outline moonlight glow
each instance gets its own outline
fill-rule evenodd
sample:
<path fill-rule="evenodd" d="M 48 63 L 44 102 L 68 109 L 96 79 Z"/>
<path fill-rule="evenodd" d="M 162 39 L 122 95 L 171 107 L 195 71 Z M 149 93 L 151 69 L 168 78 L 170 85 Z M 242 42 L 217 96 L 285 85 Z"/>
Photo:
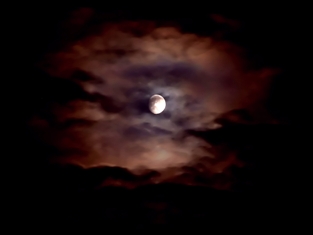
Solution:
<path fill-rule="evenodd" d="M 149 107 L 151 112 L 155 114 L 159 114 L 163 112 L 166 106 L 166 104 L 165 100 L 162 96 L 158 95 L 154 95 L 150 98 Z"/>

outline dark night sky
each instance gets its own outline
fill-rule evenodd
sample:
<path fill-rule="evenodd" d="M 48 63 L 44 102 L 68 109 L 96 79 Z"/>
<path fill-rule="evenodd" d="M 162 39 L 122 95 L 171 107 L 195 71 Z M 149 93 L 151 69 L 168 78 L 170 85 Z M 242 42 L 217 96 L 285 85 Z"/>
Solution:
<path fill-rule="evenodd" d="M 305 89 L 309 75 L 305 70 L 303 53 L 307 48 L 305 41 L 305 14 L 295 6 L 285 6 L 258 4 L 244 8 L 235 4 L 226 8 L 223 4 L 165 7 L 160 3 L 153 2 L 140 10 L 137 6 L 83 4 L 65 5 L 48 2 L 44 6 L 33 8 L 29 6 L 11 12 L 16 16 L 12 23 L 16 29 L 14 40 L 18 55 L 13 61 L 16 68 L 12 72 L 16 96 L 11 106 L 15 107 L 13 120 L 18 134 L 14 137 L 11 155 L 16 163 L 10 169 L 15 187 L 14 220 L 34 229 L 39 222 L 48 230 L 52 227 L 60 229 L 63 224 L 76 229 L 86 226 L 117 230 L 155 232 L 171 229 L 209 229 L 219 224 L 234 224 L 235 228 L 243 229 L 252 226 L 281 226 L 273 220 L 278 217 L 285 221 L 296 221 L 295 214 L 304 204 L 300 199 L 307 188 L 306 158 L 304 130 L 308 127 L 308 94 Z M 149 97 L 155 93 L 163 95 L 167 102 L 166 111 L 159 115 L 150 114 L 147 106 Z"/>

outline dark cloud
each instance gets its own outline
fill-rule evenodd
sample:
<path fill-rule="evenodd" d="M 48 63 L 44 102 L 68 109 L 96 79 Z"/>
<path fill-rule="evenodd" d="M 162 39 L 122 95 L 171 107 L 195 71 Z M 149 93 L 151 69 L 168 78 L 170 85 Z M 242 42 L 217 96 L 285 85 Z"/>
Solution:
<path fill-rule="evenodd" d="M 218 191 L 205 187 L 184 186 L 173 183 L 166 183 L 154 185 L 145 183 L 155 177 L 159 177 L 158 173 L 152 171 L 138 175 L 134 175 L 128 170 L 116 167 L 101 167 L 85 169 L 75 166 L 50 166 L 41 177 L 45 180 L 45 184 L 42 188 L 43 192 L 34 196 L 34 200 L 41 198 L 40 206 L 33 209 L 32 213 L 28 215 L 28 218 L 38 218 L 37 222 L 42 220 L 42 224 L 49 224 L 56 223 L 55 226 L 65 222 L 65 227 L 79 224 L 80 229 L 85 226 L 96 223 L 105 221 L 106 228 L 113 229 L 116 231 L 120 230 L 121 225 L 127 225 L 127 232 L 140 229 L 147 229 L 154 225 L 162 226 L 170 221 L 175 227 L 184 229 L 188 227 L 192 228 L 195 222 L 207 225 L 209 219 L 210 223 L 214 223 L 222 218 L 224 221 L 226 216 L 232 218 L 235 213 L 231 211 L 240 207 L 241 212 L 248 212 L 244 205 L 256 198 L 252 197 L 240 197 L 234 193 Z M 137 184 L 137 188 L 129 187 L 128 182 Z M 181 220 L 186 220 L 184 225 L 179 224 Z M 99 190 L 90 190 L 91 186 Z M 52 221 L 47 221 L 46 218 L 51 218 Z M 51 197 L 53 197 L 53 206 L 51 202 Z M 241 213 L 241 218 L 246 217 Z M 54 213 L 50 217 L 49 213 Z M 225 214 L 227 212 L 232 214 Z"/>
<path fill-rule="evenodd" d="M 91 95 L 94 97 L 94 101 L 100 104 L 101 108 L 106 112 L 111 113 L 118 113 L 122 111 L 123 111 L 125 104 L 120 103 L 119 104 L 117 100 L 111 97 L 107 96 L 97 93 Z"/>
<path fill-rule="evenodd" d="M 102 79 L 100 78 L 98 78 L 87 72 L 81 70 L 77 70 L 75 71 L 74 71 L 70 78 L 75 81 L 78 82 L 87 82 L 102 83 L 102 84 L 106 82 Z"/>
<path fill-rule="evenodd" d="M 70 119 L 68 119 L 62 123 L 58 123 L 60 124 L 56 127 L 58 128 L 65 129 L 70 128 L 76 126 L 80 126 L 88 128 L 89 127 L 91 126 L 96 122 L 94 121 L 89 120 L 74 118 Z"/>
<path fill-rule="evenodd" d="M 214 174 L 208 178 L 214 181 L 215 187 L 218 187 L 218 176 L 226 177 L 229 188 L 236 190 L 252 190 L 256 189 L 261 190 L 265 188 L 272 188 L 272 190 L 286 190 L 290 186 L 288 182 L 283 180 L 284 177 L 289 178 L 292 171 L 296 174 L 297 170 L 291 166 L 297 163 L 296 156 L 303 158 L 300 156 L 301 148 L 298 141 L 294 140 L 294 136 L 301 136 L 301 130 L 291 125 L 279 124 L 267 124 L 231 123 L 215 130 L 189 131 L 190 134 L 206 141 L 212 145 L 210 152 L 219 157 L 213 159 L 207 158 L 209 167 L 205 175 L 218 169 L 224 169 L 218 174 Z M 198 169 L 199 165 L 194 167 Z"/>
<path fill-rule="evenodd" d="M 87 169 L 77 165 L 62 165 L 54 164 L 45 168 L 42 176 L 45 181 L 47 185 L 49 190 L 54 191 L 60 191 L 64 190 L 73 192 L 79 192 L 97 189 L 99 189 L 104 186 L 126 186 L 130 188 L 137 187 L 143 185 L 150 184 L 154 178 L 159 177 L 160 173 L 156 171 L 151 170 L 139 171 L 135 174 L 128 170 L 124 168 L 116 167 L 94 167 Z M 68 188 L 69 185 L 72 188 Z"/>
<path fill-rule="evenodd" d="M 91 100 L 92 96 L 89 94 L 80 86 L 75 82 L 65 79 L 57 77 L 52 77 L 45 73 L 40 73 L 35 75 L 34 80 L 35 78 L 34 84 L 38 84 L 37 90 L 38 98 L 47 101 L 59 103 L 64 104 L 75 99 L 87 100 Z"/>
<path fill-rule="evenodd" d="M 230 125 L 233 123 L 240 124 L 238 123 L 245 124 L 253 124 L 253 123 L 255 120 L 252 115 L 248 110 L 244 109 L 240 109 L 238 110 L 232 110 L 221 115 L 215 120 L 218 123 L 222 125 Z"/>

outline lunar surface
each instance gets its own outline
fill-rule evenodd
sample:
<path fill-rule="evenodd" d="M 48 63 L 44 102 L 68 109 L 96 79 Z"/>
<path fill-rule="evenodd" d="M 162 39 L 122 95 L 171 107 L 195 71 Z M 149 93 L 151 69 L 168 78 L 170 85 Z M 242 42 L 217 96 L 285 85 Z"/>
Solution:
<path fill-rule="evenodd" d="M 166 106 L 166 104 L 165 100 L 162 96 L 155 94 L 157 95 L 153 95 L 150 99 L 149 106 L 151 112 L 155 114 L 159 114 L 163 112 Z"/>

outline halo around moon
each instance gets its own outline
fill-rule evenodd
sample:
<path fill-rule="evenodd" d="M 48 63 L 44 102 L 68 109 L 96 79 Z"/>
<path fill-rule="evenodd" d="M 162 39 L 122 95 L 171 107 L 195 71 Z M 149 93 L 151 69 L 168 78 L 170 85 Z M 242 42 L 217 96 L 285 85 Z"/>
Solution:
<path fill-rule="evenodd" d="M 166 101 L 165 100 L 161 95 L 156 94 L 154 95 L 150 98 L 149 105 L 150 111 L 154 114 L 158 114 L 162 113 L 165 109 L 166 105 Z"/>

